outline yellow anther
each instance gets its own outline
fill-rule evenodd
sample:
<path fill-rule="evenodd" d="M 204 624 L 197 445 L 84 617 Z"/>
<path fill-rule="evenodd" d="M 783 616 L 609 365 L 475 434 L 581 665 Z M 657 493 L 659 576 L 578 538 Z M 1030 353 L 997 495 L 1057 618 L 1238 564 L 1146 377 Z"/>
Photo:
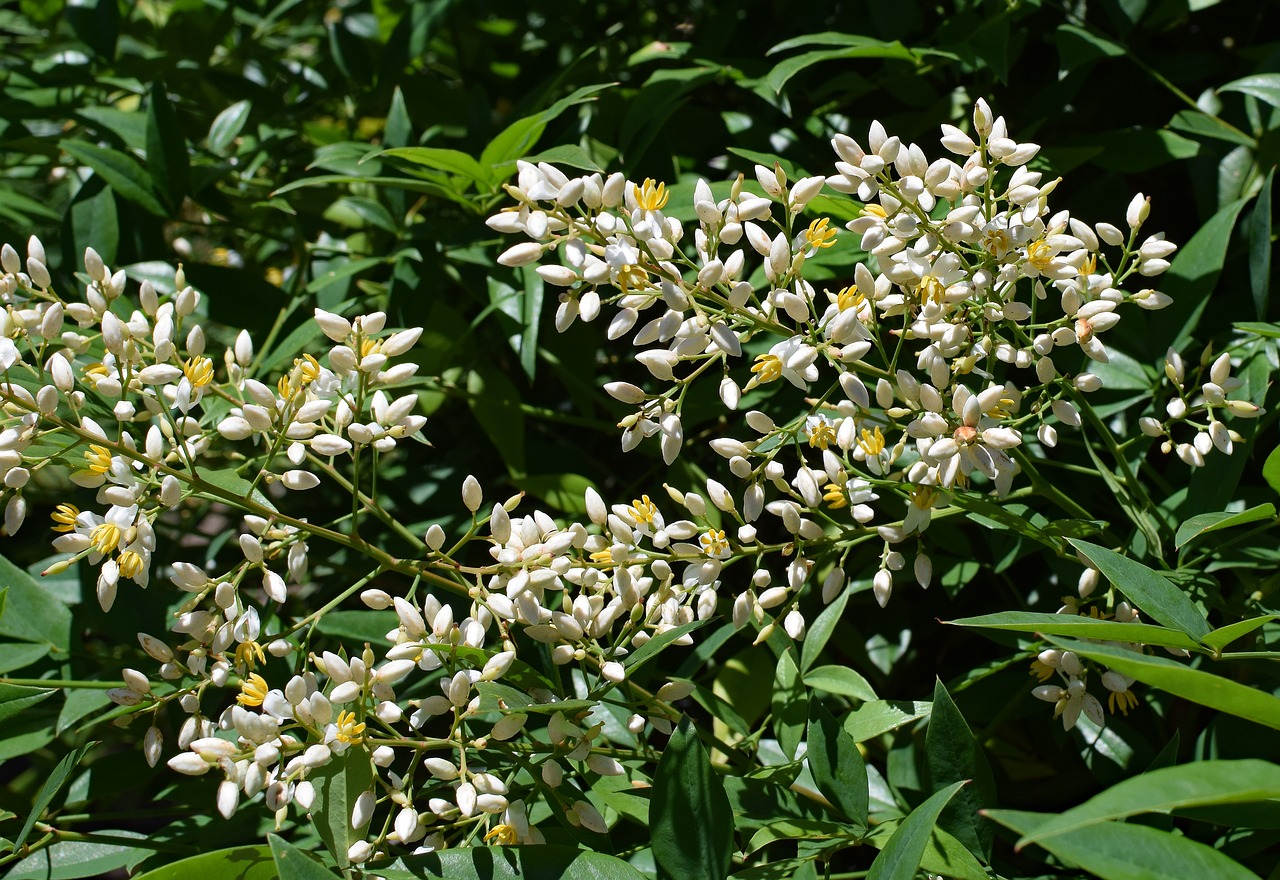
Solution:
<path fill-rule="evenodd" d="M 338 717 L 336 738 L 341 742 L 353 744 L 361 742 L 366 729 L 366 723 L 358 721 L 354 712 L 348 711 L 342 711 Z"/>
<path fill-rule="evenodd" d="M 649 495 L 643 495 L 641 499 L 634 500 L 628 510 L 638 524 L 652 524 L 658 511 L 656 506 L 650 499 Z"/>
<path fill-rule="evenodd" d="M 823 501 L 830 507 L 834 509 L 844 508 L 848 506 L 848 500 L 841 486 L 835 483 L 828 483 L 823 488 Z"/>
<path fill-rule="evenodd" d="M 244 706 L 256 707 L 262 705 L 269 690 L 268 684 L 263 677 L 255 673 L 251 673 L 242 681 L 241 692 L 237 698 L 237 702 Z"/>
<path fill-rule="evenodd" d="M 95 474 L 105 474 L 111 469 L 112 461 L 112 452 L 105 447 L 92 443 L 89 448 L 84 454 L 88 470 Z"/>
<path fill-rule="evenodd" d="M 1044 239 L 1031 242 L 1027 247 L 1027 260 L 1037 270 L 1043 272 L 1048 270 L 1054 255 L 1053 251 Z"/>
<path fill-rule="evenodd" d="M 829 248 L 834 246 L 837 230 L 829 226 L 829 219 L 824 217 L 812 222 L 804 233 L 808 246 L 814 248 Z"/>
<path fill-rule="evenodd" d="M 858 442 L 859 447 L 865 452 L 867 456 L 878 456 L 884 451 L 885 445 L 885 439 L 881 428 L 877 426 L 874 430 L 862 429 L 860 438 Z"/>
<path fill-rule="evenodd" d="M 826 450 L 830 444 L 835 441 L 836 437 L 834 426 L 824 419 L 815 422 L 808 427 L 808 438 L 810 447 Z"/>
<path fill-rule="evenodd" d="M 212 360 L 206 357 L 193 357 L 184 362 L 183 373 L 193 388 L 203 388 L 208 386 L 212 381 L 214 373 L 214 366 Z"/>
<path fill-rule="evenodd" d="M 657 211 L 662 209 L 668 201 L 669 196 L 664 183 L 655 182 L 651 179 L 646 178 L 642 185 L 632 185 L 632 194 L 639 208 L 646 211 Z"/>
<path fill-rule="evenodd" d="M 518 843 L 518 836 L 515 828 L 510 825 L 504 824 L 499 824 L 493 828 L 484 835 L 484 840 L 487 844 L 492 841 L 497 845 L 514 845 Z"/>
<path fill-rule="evenodd" d="M 703 550 L 708 556 L 715 557 L 721 556 L 729 551 L 730 547 L 723 530 L 710 530 L 700 537 L 700 542 Z"/>
<path fill-rule="evenodd" d="M 52 527 L 54 531 L 64 533 L 74 531 L 80 511 L 75 505 L 68 503 L 60 503 L 50 516 L 56 525 Z"/>
<path fill-rule="evenodd" d="M 121 553 L 117 560 L 120 576 L 127 578 L 134 578 L 144 569 L 144 561 L 140 554 L 131 550 L 126 550 Z"/>
<path fill-rule="evenodd" d="M 782 375 L 783 363 L 776 355 L 766 353 L 756 356 L 754 364 L 751 368 L 751 372 L 756 373 L 760 383 L 766 383 L 776 380 Z"/>
<path fill-rule="evenodd" d="M 237 645 L 235 652 L 235 660 L 238 667 L 245 668 L 251 671 L 260 663 L 265 663 L 265 654 L 261 645 L 255 641 L 251 640 Z"/>
<path fill-rule="evenodd" d="M 121 535 L 121 528 L 109 523 L 103 523 L 94 527 L 90 534 L 91 543 L 96 551 L 104 555 L 111 553 L 119 546 Z"/>
<path fill-rule="evenodd" d="M 866 298 L 858 289 L 856 285 L 851 285 L 840 290 L 836 296 L 836 303 L 840 311 L 844 311 L 850 308 L 859 309 L 865 302 Z"/>

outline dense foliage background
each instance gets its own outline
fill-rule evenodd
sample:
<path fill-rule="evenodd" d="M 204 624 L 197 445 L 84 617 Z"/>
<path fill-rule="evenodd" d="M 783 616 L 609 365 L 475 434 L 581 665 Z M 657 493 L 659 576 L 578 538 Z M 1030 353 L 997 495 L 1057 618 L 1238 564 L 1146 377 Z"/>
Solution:
<path fill-rule="evenodd" d="M 1006 0 L 878 3 L 454 2 L 20 2 L 0 9 L 0 241 L 44 240 L 54 275 L 70 279 L 88 245 L 138 278 L 171 276 L 175 261 L 206 295 L 210 320 L 251 331 L 262 353 L 315 338 L 311 309 L 386 309 L 394 326 L 425 326 L 422 373 L 434 377 L 424 405 L 432 448 L 417 448 L 382 474 L 382 503 L 414 532 L 462 521 L 457 486 L 474 473 L 494 498 L 524 490 L 553 512 L 580 514 L 586 485 L 621 500 L 661 486 L 698 487 L 724 465 L 696 442 L 724 432 L 724 412 L 710 400 L 686 414 L 687 453 L 667 470 L 654 447 L 621 454 L 615 424 L 628 411 L 598 389 L 611 378 L 639 382 L 645 374 L 589 325 L 554 332 L 555 291 L 531 273 L 494 264 L 505 243 L 485 225 L 522 156 L 664 180 L 685 203 L 698 176 L 723 181 L 773 155 L 795 172 L 824 173 L 834 132 L 862 136 L 874 118 L 904 139 L 933 145 L 941 121 L 959 123 L 984 96 L 1024 139 L 1045 145 L 1037 169 L 1066 179 L 1054 198 L 1082 217 L 1121 218 L 1134 191 L 1152 196 L 1152 224 L 1196 256 L 1162 286 L 1176 303 L 1119 343 L 1140 372 L 1155 369 L 1179 327 L 1203 345 L 1243 321 L 1267 325 L 1262 340 L 1280 335 L 1271 294 L 1272 176 L 1280 146 L 1280 23 L 1275 5 L 1207 0 L 1113 0 L 1083 4 Z M 63 835 L 16 867 L 10 877 L 83 877 L 114 870 L 150 871 L 185 855 L 262 841 L 272 822 L 250 808 L 228 821 L 213 817 L 209 787 L 144 764 L 140 728 L 113 725 L 123 714 L 94 686 L 49 691 L 33 681 L 110 681 L 137 657 L 136 630 L 164 631 L 167 608 L 131 593 L 136 614 L 101 614 L 89 570 L 30 580 L 47 565 L 43 519 L 70 487 L 51 481 L 30 492 L 30 530 L 3 546 L 7 609 L 0 621 L 0 778 L 1 836 L 28 845 L 52 826 Z M 878 608 L 867 589 L 854 593 L 814 666 L 854 668 L 883 699 L 928 702 L 941 678 L 986 756 L 994 807 L 1055 813 L 1155 764 L 1280 755 L 1275 731 L 1180 700 L 1158 700 L 1089 741 L 1048 721 L 1011 633 L 992 638 L 937 622 L 1006 609 L 1053 611 L 1073 588 L 1078 564 L 1044 555 L 1007 527 L 961 531 L 946 520 L 934 526 L 936 587 Z M 704 684 L 688 711 L 719 738 L 765 726 L 776 659 L 771 647 L 728 630 L 666 672 Z M 1273 523 L 1268 538 L 1209 560 L 1194 590 L 1225 621 L 1280 610 Z M 1259 475 L 1277 437 L 1269 415 L 1235 455 L 1198 472 L 1167 509 L 1179 518 L 1275 499 Z M 928 775 L 926 723 L 908 719 L 862 744 L 901 816 L 938 789 Z M 735 795 L 741 839 L 794 809 L 795 831 L 747 864 L 775 866 L 739 877 L 788 876 L 827 843 L 807 809 Z M 1218 845 L 1260 876 L 1279 877 L 1280 827 L 1273 816 L 1221 816 L 1187 832 Z M 991 863 L 999 876 L 1079 876 L 1001 831 Z M 624 821 L 610 838 L 611 851 L 654 871 L 644 824 Z M 1145 467 L 1156 487 L 1184 485 L 1184 465 L 1153 455 Z M 1109 503 L 1108 489 L 1063 477 L 1063 488 L 1091 511 Z M 212 536 L 225 525 L 213 505 L 170 527 Z M 1231 673 L 1264 693 L 1280 687 L 1273 662 Z M 829 876 L 861 876 L 873 854 L 845 850 Z M 358 643 L 371 635 L 335 619 L 331 635 Z M 77 769 L 58 762 L 91 741 L 100 743 Z M 1280 641 L 1272 623 L 1252 635 L 1260 652 Z M 56 765 L 65 788 L 37 800 Z M 821 698 L 838 714 L 852 692 Z M 33 806 L 49 826 L 22 827 Z M 785 395 L 756 406 L 795 407 Z M 305 845 L 308 828 L 281 831 Z M 1274 413 L 1276 394 L 1256 387 Z"/>

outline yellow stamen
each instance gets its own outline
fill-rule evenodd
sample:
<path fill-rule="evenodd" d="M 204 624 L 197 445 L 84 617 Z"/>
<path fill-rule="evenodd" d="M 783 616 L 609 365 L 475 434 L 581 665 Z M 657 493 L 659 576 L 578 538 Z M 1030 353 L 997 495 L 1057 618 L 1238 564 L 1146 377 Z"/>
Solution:
<path fill-rule="evenodd" d="M 265 654 L 261 645 L 255 641 L 251 640 L 237 645 L 235 652 L 236 666 L 252 671 L 260 663 L 265 663 Z"/>
<path fill-rule="evenodd" d="M 1122 714 L 1127 716 L 1130 709 L 1138 707 L 1138 698 L 1129 690 L 1120 693 L 1114 692 L 1109 693 L 1108 704 L 1110 711 L 1114 714 L 1118 711 Z"/>
<path fill-rule="evenodd" d="M 120 575 L 126 578 L 134 578 L 144 569 L 144 561 L 140 554 L 134 551 L 126 550 L 120 554 L 117 561 Z"/>
<path fill-rule="evenodd" d="M 55 532 L 65 533 L 74 531 L 80 511 L 75 505 L 68 503 L 60 503 L 50 515 L 55 524 L 52 528 Z"/>
<path fill-rule="evenodd" d="M 931 509 L 939 496 L 938 490 L 934 486 L 920 485 L 914 488 L 910 493 L 911 504 L 921 509 Z"/>
<path fill-rule="evenodd" d="M 1086 276 L 1096 274 L 1097 268 L 1097 254 L 1095 253 L 1088 256 L 1083 263 L 1080 270 L 1080 274 Z"/>
<path fill-rule="evenodd" d="M 885 439 L 881 428 L 877 426 L 874 430 L 862 429 L 860 438 L 857 443 L 867 456 L 875 456 L 879 455 L 884 451 L 885 445 Z"/>
<path fill-rule="evenodd" d="M 782 375 L 783 367 L 782 361 L 775 355 L 766 353 L 755 357 L 755 363 L 751 368 L 751 372 L 756 373 L 761 384 L 776 380 Z"/>
<path fill-rule="evenodd" d="M 183 371 L 185 376 L 193 388 L 205 388 L 213 381 L 214 367 L 212 360 L 206 357 L 194 357 L 185 361 Z"/>
<path fill-rule="evenodd" d="M 122 533 L 120 528 L 110 523 L 103 523 L 94 527 L 90 534 L 91 541 L 96 551 L 104 555 L 111 553 L 118 547 Z"/>
<path fill-rule="evenodd" d="M 918 289 L 919 296 L 922 302 L 927 300 L 939 305 L 944 302 L 946 288 L 940 279 L 933 275 L 927 275 L 921 279 Z"/>
<path fill-rule="evenodd" d="M 251 673 L 242 681 L 241 692 L 237 699 L 241 705 L 255 707 L 262 705 L 269 690 L 269 686 L 263 677 L 255 673 Z"/>
<path fill-rule="evenodd" d="M 362 359 L 368 355 L 381 353 L 382 341 L 365 337 L 361 342 L 360 349 L 360 355 Z"/>
<path fill-rule="evenodd" d="M 1010 248 L 1012 244 L 1012 239 L 1006 230 L 994 229 L 986 232 L 983 236 L 982 243 L 985 250 L 994 255 L 1000 256 L 1006 253 Z"/>
<path fill-rule="evenodd" d="M 881 205 L 873 203 L 870 203 L 863 206 L 862 212 L 865 216 L 867 214 L 883 219 L 887 219 L 887 213 Z"/>
<path fill-rule="evenodd" d="M 91 444 L 88 451 L 83 454 L 89 471 L 95 474 L 105 474 L 111 469 L 112 461 L 112 452 L 105 447 L 95 444 Z"/>
<path fill-rule="evenodd" d="M 618 287 L 625 294 L 635 291 L 647 290 L 651 287 L 648 272 L 638 264 L 626 266 L 618 271 L 617 278 Z"/>
<path fill-rule="evenodd" d="M 646 211 L 657 211 L 662 209 L 668 201 L 669 195 L 665 188 L 665 184 L 646 178 L 642 185 L 632 185 L 632 194 L 639 208 Z"/>
<path fill-rule="evenodd" d="M 643 495 L 641 499 L 634 500 L 628 510 L 638 524 L 652 524 L 658 511 L 656 506 L 650 499 L 649 495 Z"/>
<path fill-rule="evenodd" d="M 724 530 L 710 530 L 700 537 L 700 542 L 704 552 L 709 556 L 716 557 L 726 552 L 730 549 Z"/>
<path fill-rule="evenodd" d="M 614 565 L 610 549 L 607 548 L 602 550 L 591 553 L 590 558 L 593 563 L 605 566 L 609 566 Z"/>
<path fill-rule="evenodd" d="M 82 372 L 87 376 L 93 376 L 106 377 L 110 375 L 110 370 L 102 363 L 93 363 L 83 367 Z"/>
<path fill-rule="evenodd" d="M 358 722 L 355 713 L 350 711 L 342 711 L 338 717 L 336 738 L 341 742 L 352 744 L 362 742 L 366 726 L 365 722 Z"/>
<path fill-rule="evenodd" d="M 830 443 L 834 442 L 836 438 L 836 434 L 833 425 L 829 422 L 823 420 L 813 424 L 809 429 L 809 444 L 811 448 L 815 448 L 826 450 Z"/>
<path fill-rule="evenodd" d="M 809 247 L 822 249 L 834 247 L 837 229 L 829 227 L 829 219 L 824 217 L 811 223 L 804 234 Z"/>
<path fill-rule="evenodd" d="M 499 845 L 514 845 L 518 843 L 518 836 L 516 831 L 512 826 L 505 824 L 499 824 L 484 835 L 484 841 L 488 843 L 492 841 Z"/>
<path fill-rule="evenodd" d="M 830 483 L 823 487 L 823 501 L 830 507 L 834 509 L 844 508 L 848 506 L 848 500 L 844 492 L 842 487 L 835 483 Z"/>
<path fill-rule="evenodd" d="M 839 310 L 844 311 L 850 308 L 859 309 L 865 302 L 865 297 L 854 284 L 840 290 L 836 296 L 836 302 Z"/>
<path fill-rule="evenodd" d="M 1038 658 L 1030 664 L 1030 674 L 1036 677 L 1039 681 L 1043 682 L 1048 680 L 1053 676 L 1054 672 L 1053 668 L 1042 662 Z"/>
<path fill-rule="evenodd" d="M 1037 270 L 1043 272 L 1048 270 L 1055 254 L 1045 240 L 1041 239 L 1030 243 L 1027 247 L 1027 260 Z"/>

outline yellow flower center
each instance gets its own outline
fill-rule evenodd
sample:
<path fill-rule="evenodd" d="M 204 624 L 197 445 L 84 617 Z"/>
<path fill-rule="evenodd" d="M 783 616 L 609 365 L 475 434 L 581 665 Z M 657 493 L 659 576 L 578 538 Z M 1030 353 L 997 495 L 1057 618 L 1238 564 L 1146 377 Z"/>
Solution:
<path fill-rule="evenodd" d="M 941 280 L 933 275 L 927 275 L 921 279 L 918 290 L 921 301 L 929 300 L 936 304 L 943 304 L 945 297 L 945 286 Z"/>
<path fill-rule="evenodd" d="M 206 357 L 195 357 L 185 361 L 183 371 L 191 386 L 198 389 L 206 387 L 213 381 L 214 367 L 212 360 Z"/>
<path fill-rule="evenodd" d="M 668 201 L 669 196 L 664 183 L 655 182 L 651 179 L 646 178 L 642 185 L 632 185 L 632 194 L 639 208 L 646 211 L 657 211 L 662 209 Z"/>
<path fill-rule="evenodd" d="M 265 663 L 265 654 L 261 645 L 255 641 L 251 640 L 237 645 L 235 652 L 235 658 L 237 666 L 251 670 L 257 667 L 257 663 Z"/>
<path fill-rule="evenodd" d="M 589 554 L 592 562 L 600 565 L 607 566 L 613 565 L 613 561 L 610 549 L 606 548 Z"/>
<path fill-rule="evenodd" d="M 354 712 L 348 711 L 342 711 L 338 717 L 336 738 L 341 742 L 352 744 L 361 742 L 366 728 L 366 723 L 358 721 Z"/>
<path fill-rule="evenodd" d="M 89 471 L 95 474 L 105 474 L 110 470 L 112 463 L 112 455 L 110 450 L 97 444 L 91 444 L 88 451 L 83 454 Z"/>
<path fill-rule="evenodd" d="M 251 673 L 243 680 L 240 693 L 236 700 L 243 706 L 257 707 L 262 705 L 269 690 L 268 684 L 263 677 L 255 673 Z"/>
<path fill-rule="evenodd" d="M 882 453 L 885 447 L 885 439 L 881 428 L 877 426 L 872 430 L 862 429 L 860 438 L 857 443 L 867 456 L 876 456 Z"/>
<path fill-rule="evenodd" d="M 1108 699 L 1108 705 L 1112 715 L 1118 711 L 1122 714 L 1127 715 L 1130 709 L 1135 708 L 1138 704 L 1138 698 L 1129 690 L 1120 693 L 1110 692 Z"/>
<path fill-rule="evenodd" d="M 55 524 L 52 528 L 56 532 L 66 533 L 74 530 L 80 511 L 75 505 L 68 503 L 60 503 L 50 515 Z"/>
<path fill-rule="evenodd" d="M 641 499 L 634 500 L 628 510 L 638 524 L 652 524 L 657 513 L 657 508 L 648 495 L 643 495 Z"/>
<path fill-rule="evenodd" d="M 144 561 L 140 554 L 134 551 L 126 550 L 120 554 L 117 561 L 118 563 L 120 575 L 127 578 L 134 578 L 144 569 Z"/>
<path fill-rule="evenodd" d="M 825 450 L 836 438 L 834 427 L 830 422 L 823 420 L 810 425 L 808 432 L 810 447 Z"/>
<path fill-rule="evenodd" d="M 90 534 L 90 539 L 96 551 L 104 555 L 111 553 L 118 547 L 122 533 L 120 528 L 110 523 L 103 523 L 94 527 Z"/>
<path fill-rule="evenodd" d="M 985 250 L 994 255 L 999 256 L 1007 252 L 1010 248 L 1012 244 L 1012 239 L 1006 230 L 993 229 L 988 231 L 983 235 L 982 243 Z"/>
<path fill-rule="evenodd" d="M 775 355 L 766 353 L 756 357 L 754 364 L 751 368 L 751 372 L 756 373 L 761 383 L 766 383 L 776 380 L 782 375 L 783 367 L 782 361 Z"/>
<path fill-rule="evenodd" d="M 618 271 L 617 276 L 618 286 L 624 294 L 629 293 L 634 290 L 647 290 L 650 286 L 648 271 L 639 265 L 627 265 Z"/>
<path fill-rule="evenodd" d="M 848 500 L 841 486 L 835 483 L 828 483 L 823 489 L 823 501 L 830 507 L 834 509 L 844 508 L 848 506 Z"/>
<path fill-rule="evenodd" d="M 360 349 L 360 355 L 362 359 L 368 355 L 380 353 L 382 346 L 382 341 L 365 337 L 361 342 Z"/>
<path fill-rule="evenodd" d="M 921 485 L 914 488 L 910 493 L 911 504 L 921 509 L 928 509 L 932 508 L 939 494 L 938 490 L 932 486 Z"/>
<path fill-rule="evenodd" d="M 111 374 L 105 364 L 99 362 L 87 365 L 82 368 L 82 372 L 87 376 L 107 377 Z"/>
<path fill-rule="evenodd" d="M 716 557 L 726 552 L 730 549 L 724 530 L 710 530 L 700 537 L 700 542 L 704 552 L 709 556 Z"/>
<path fill-rule="evenodd" d="M 1038 658 L 1030 664 L 1030 674 L 1036 677 L 1039 681 L 1044 682 L 1048 680 L 1053 676 L 1054 672 L 1053 668 L 1042 662 Z"/>
<path fill-rule="evenodd" d="M 808 246 L 814 248 L 829 248 L 835 246 L 836 229 L 829 226 L 829 219 L 824 217 L 811 223 L 804 234 Z"/>
<path fill-rule="evenodd" d="M 865 297 L 854 284 L 840 290 L 836 296 L 836 301 L 839 311 L 844 311 L 850 308 L 859 309 L 865 302 Z"/>
<path fill-rule="evenodd" d="M 1052 250 L 1045 240 L 1041 239 L 1030 243 L 1027 248 L 1027 260 L 1036 269 L 1042 272 L 1048 270 L 1054 255 Z"/>
<path fill-rule="evenodd" d="M 870 203 L 863 206 L 862 213 L 865 215 L 869 214 L 882 219 L 887 219 L 887 213 L 881 205 L 873 203 Z"/>
<path fill-rule="evenodd" d="M 1089 255 L 1084 261 L 1080 270 L 1080 274 L 1086 276 L 1096 274 L 1097 268 L 1097 253 Z"/>
<path fill-rule="evenodd" d="M 492 841 L 499 845 L 514 845 L 518 843 L 518 836 L 515 828 L 510 825 L 504 824 L 499 824 L 486 833 L 483 840 L 487 843 Z"/>

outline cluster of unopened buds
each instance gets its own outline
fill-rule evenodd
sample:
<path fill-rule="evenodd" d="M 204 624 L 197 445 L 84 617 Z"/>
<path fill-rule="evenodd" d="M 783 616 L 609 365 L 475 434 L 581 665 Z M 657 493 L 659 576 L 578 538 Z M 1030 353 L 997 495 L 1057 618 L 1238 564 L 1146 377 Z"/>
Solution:
<path fill-rule="evenodd" d="M 1205 463 L 1205 458 L 1215 450 L 1229 456 L 1243 437 L 1225 424 L 1224 418 L 1256 418 L 1264 412 L 1257 404 L 1245 399 L 1232 399 L 1228 395 L 1242 386 L 1242 381 L 1231 375 L 1232 361 L 1230 352 L 1223 352 L 1214 358 L 1211 347 L 1206 348 L 1190 380 L 1184 360 L 1176 351 L 1169 349 L 1165 362 L 1165 375 L 1173 387 L 1174 393 L 1165 406 L 1166 417 L 1144 416 L 1139 421 L 1139 426 L 1144 435 L 1161 439 L 1160 450 L 1166 454 L 1173 452 L 1190 467 L 1202 467 Z M 1175 440 L 1174 435 L 1175 426 L 1182 426 L 1182 432 L 1191 429 L 1190 440 Z"/>

